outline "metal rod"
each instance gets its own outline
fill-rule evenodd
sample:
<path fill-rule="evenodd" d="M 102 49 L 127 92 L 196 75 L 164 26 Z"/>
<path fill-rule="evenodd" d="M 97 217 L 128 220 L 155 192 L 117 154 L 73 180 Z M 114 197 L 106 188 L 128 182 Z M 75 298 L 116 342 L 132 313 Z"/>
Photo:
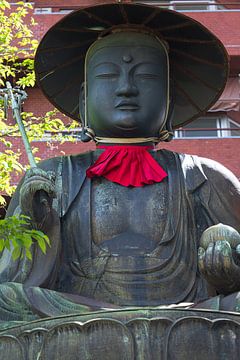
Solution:
<path fill-rule="evenodd" d="M 20 113 L 18 104 L 14 96 L 12 87 L 10 83 L 8 82 L 6 82 L 7 89 L 11 99 L 13 113 L 19 128 L 22 138 L 26 152 L 30 166 L 32 167 L 30 168 L 36 168 L 37 166 L 35 159 L 33 155 L 31 147 L 26 133 L 25 128 L 22 121 Z"/>
<path fill-rule="evenodd" d="M 212 128 L 187 128 L 181 127 L 175 130 L 176 131 L 208 131 L 223 130 L 240 131 L 240 128 Z"/>

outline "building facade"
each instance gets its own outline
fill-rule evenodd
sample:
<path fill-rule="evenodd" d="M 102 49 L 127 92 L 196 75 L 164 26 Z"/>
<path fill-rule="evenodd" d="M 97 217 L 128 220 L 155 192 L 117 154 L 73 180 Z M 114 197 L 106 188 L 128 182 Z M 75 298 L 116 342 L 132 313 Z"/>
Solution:
<path fill-rule="evenodd" d="M 163 143 L 158 146 L 174 151 L 208 157 L 220 162 L 227 167 L 240 178 L 239 156 L 240 150 L 240 26 L 240 6 L 238 0 L 221 0 L 217 1 L 207 0 L 143 1 L 137 1 L 125 0 L 126 3 L 142 3 L 164 7 L 183 12 L 200 22 L 216 35 L 224 44 L 229 55 L 230 69 L 229 78 L 225 89 L 220 99 L 210 110 L 204 118 L 199 119 L 175 132 L 175 139 L 169 143 Z M 33 28 L 35 38 L 40 40 L 50 27 L 68 13 L 80 7 L 105 3 L 109 1 L 91 0 L 37 0 L 32 2 L 33 6 L 32 14 L 38 25 Z M 93 143 L 84 144 L 79 140 L 74 143 L 67 142 L 63 144 L 51 140 L 48 134 L 44 140 L 34 142 L 33 146 L 38 148 L 38 154 L 42 159 L 60 155 L 86 151 L 95 147 Z M 45 99 L 39 88 L 35 87 L 27 90 L 28 98 L 23 107 L 24 111 L 30 111 L 39 116 L 52 109 L 52 105 Z M 25 153 L 21 139 L 17 138 L 13 140 L 14 149 L 22 151 L 22 162 L 27 163 Z M 17 183 L 19 179 L 13 176 L 13 182 Z M 15 4 L 9 1 L 14 9 Z"/>

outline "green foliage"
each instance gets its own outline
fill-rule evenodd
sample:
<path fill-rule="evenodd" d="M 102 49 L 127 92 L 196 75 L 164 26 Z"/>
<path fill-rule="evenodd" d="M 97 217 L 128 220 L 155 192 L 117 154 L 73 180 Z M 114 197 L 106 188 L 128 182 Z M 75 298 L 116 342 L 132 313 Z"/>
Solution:
<path fill-rule="evenodd" d="M 4 0 L 0 0 L 0 88 L 6 88 L 6 81 L 10 80 L 11 84 L 22 89 L 35 86 L 34 61 L 34 57 L 38 42 L 33 36 L 32 29 L 36 24 L 34 19 L 30 15 L 32 4 L 21 1 L 14 5 L 10 5 L 8 1 Z M 12 256 L 15 259 L 25 255 L 28 259 L 32 259 L 31 248 L 33 242 L 36 242 L 42 251 L 46 253 L 46 245 L 49 245 L 49 239 L 41 231 L 30 229 L 30 220 L 24 216 L 18 217 L 13 216 L 0 221 L 0 250 L 13 248 Z M 11 176 L 13 172 L 20 173 L 28 168 L 20 163 L 21 152 L 13 150 L 11 138 L 20 136 L 17 125 L 10 125 L 4 117 L 3 104 L 3 100 L 0 99 L 0 147 L 2 151 L 0 153 L 0 207 L 5 205 L 4 197 L 1 194 L 5 194 L 11 196 L 15 189 L 11 184 Z M 39 140 L 45 136 L 49 131 L 51 134 L 51 141 L 58 140 L 70 139 L 59 136 L 59 131 L 66 130 L 66 124 L 58 118 L 57 110 L 47 112 L 43 117 L 37 117 L 32 113 L 22 113 L 23 121 L 30 141 Z M 74 128 L 79 125 L 75 122 L 67 125 Z M 35 147 L 32 152 L 36 151 Z"/>
<path fill-rule="evenodd" d="M 31 249 L 33 243 L 37 243 L 43 253 L 45 254 L 47 245 L 50 246 L 49 238 L 45 234 L 38 230 L 28 228 L 30 224 L 30 218 L 23 215 L 18 216 L 14 216 L 1 220 L 0 221 L 0 251 L 3 251 L 6 247 L 10 252 L 12 249 L 12 258 L 15 260 L 21 257 L 22 259 L 25 255 L 30 260 L 32 260 L 32 256 Z"/>
<path fill-rule="evenodd" d="M 26 24 L 25 20 L 32 6 L 30 3 L 18 2 L 16 7 L 15 5 L 13 12 L 10 5 L 6 0 L 0 0 L 0 85 L 5 87 L 5 81 L 8 77 L 19 78 L 15 83 L 23 87 L 28 86 L 34 86 L 35 82 L 34 71 L 33 73 L 34 56 L 38 43 L 33 37 L 31 27 L 35 26 L 34 18 L 30 19 L 30 24 Z M 26 60 L 22 59 L 26 58 Z"/>
<path fill-rule="evenodd" d="M 57 141 L 63 142 L 67 140 L 68 141 L 75 141 L 71 136 L 63 136 L 62 133 L 64 131 L 69 131 L 69 135 L 73 129 L 74 129 L 80 126 L 76 121 L 72 121 L 71 123 L 67 125 L 58 117 L 59 113 L 57 109 L 53 109 L 55 110 L 48 111 L 45 115 L 41 117 L 37 117 L 32 113 L 22 113 L 22 117 L 24 120 L 25 129 L 27 130 L 28 137 L 30 141 L 39 140 L 48 135 L 46 134 L 50 134 L 52 142 Z"/>
<path fill-rule="evenodd" d="M 0 87 L 6 88 L 6 81 L 10 78 L 13 85 L 22 88 L 32 87 L 35 85 L 34 62 L 34 57 L 38 42 L 33 36 L 32 29 L 36 24 L 34 19 L 29 16 L 32 8 L 32 4 L 21 1 L 17 3 L 17 6 L 10 6 L 9 2 L 4 0 L 0 0 Z M 0 145 L 3 151 L 0 155 L 0 194 L 6 194 L 11 196 L 15 188 L 11 186 L 11 174 L 15 172 L 19 173 L 27 169 L 23 166 L 19 163 L 20 154 L 11 150 L 12 147 L 11 138 L 16 137 L 21 137 L 17 125 L 9 125 L 4 118 L 3 101 L 0 100 Z M 37 117 L 32 113 L 22 113 L 22 115 L 29 139 L 31 141 L 41 140 L 47 133 L 51 133 L 51 141 L 57 140 L 62 142 L 66 140 L 73 140 L 73 137 L 63 137 L 60 132 L 66 130 L 66 126 L 61 119 L 59 119 L 57 110 L 47 112 L 43 117 Z M 70 130 L 78 126 L 77 122 L 67 124 Z M 4 198 L 0 195 L 0 207 L 5 204 Z"/>
<path fill-rule="evenodd" d="M 33 68 L 34 66 L 34 54 L 37 46 L 37 42 L 33 37 L 30 27 L 25 22 L 26 16 L 31 8 L 31 4 L 22 2 L 18 2 L 13 11 L 8 1 L 0 0 L 0 87 L 6 87 L 6 82 L 10 77 L 15 79 L 15 84 L 23 87 L 28 86 L 34 86 L 35 80 Z M 17 153 L 11 150 L 12 146 L 10 136 L 16 136 L 18 132 L 17 126 L 9 125 L 4 121 L 3 102 L 0 103 L 0 144 L 3 151 L 0 155 L 0 194 L 12 195 L 14 188 L 11 184 L 11 175 L 13 171 L 20 173 L 24 168 L 19 162 L 20 153 Z M 0 206 L 5 205 L 4 197 L 0 195 Z M 34 19 L 30 20 L 31 26 L 35 25 Z"/>
<path fill-rule="evenodd" d="M 11 185 L 11 173 L 14 169 L 17 173 L 21 173 L 23 169 L 22 165 L 20 164 L 18 160 L 19 160 L 20 153 L 16 153 L 9 149 L 4 152 L 5 153 L 0 153 L 0 172 L 1 176 L 0 187 L 0 206 L 4 206 L 5 202 L 4 198 L 1 194 L 5 193 L 11 196 L 15 189 L 15 187 Z"/>

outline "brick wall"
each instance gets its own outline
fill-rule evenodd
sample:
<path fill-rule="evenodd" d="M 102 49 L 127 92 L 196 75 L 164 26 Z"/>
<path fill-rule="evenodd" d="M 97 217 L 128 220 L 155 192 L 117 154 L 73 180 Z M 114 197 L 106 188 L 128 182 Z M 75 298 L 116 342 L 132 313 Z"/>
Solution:
<path fill-rule="evenodd" d="M 45 97 L 42 92 L 39 88 L 35 87 L 36 88 L 28 88 L 27 91 L 28 97 L 25 101 L 23 105 L 23 111 L 27 112 L 31 112 L 37 117 L 43 116 L 47 113 L 46 112 L 50 111 L 54 109 L 54 107 Z M 58 112 L 57 117 L 64 121 L 65 124 L 70 123 L 72 120 Z"/>
<path fill-rule="evenodd" d="M 239 0 L 217 0 L 216 2 L 228 9 L 240 9 L 240 7 Z"/>
<path fill-rule="evenodd" d="M 48 111 L 53 110 L 54 106 L 47 100 L 39 88 L 28 88 L 27 91 L 28 97 L 25 101 L 23 105 L 23 111 L 29 112 L 33 112 L 35 116 L 39 116 L 43 115 Z"/>
<path fill-rule="evenodd" d="M 197 12 L 187 13 L 187 15 L 200 22 L 211 31 L 222 41 L 226 48 L 229 55 L 234 56 L 240 55 L 240 11 L 218 11 L 214 12 Z M 240 62 L 239 64 L 239 71 L 240 69 Z"/>
<path fill-rule="evenodd" d="M 73 6 L 83 7 L 88 6 L 93 6 L 99 4 L 99 5 L 105 3 L 111 3 L 115 1 L 111 0 L 68 0 L 66 3 L 66 0 L 36 0 L 34 1 L 35 7 L 56 7 L 63 8 Z M 123 3 L 129 3 L 134 2 L 133 0 L 119 0 Z M 116 3 L 120 1 L 116 0 L 115 0 Z"/>

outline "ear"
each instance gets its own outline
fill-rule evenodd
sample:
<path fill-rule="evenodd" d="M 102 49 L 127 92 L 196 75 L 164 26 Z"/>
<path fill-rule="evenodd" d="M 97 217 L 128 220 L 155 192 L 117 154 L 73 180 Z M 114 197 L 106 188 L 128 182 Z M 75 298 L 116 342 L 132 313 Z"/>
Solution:
<path fill-rule="evenodd" d="M 85 105 L 86 107 L 85 100 L 85 84 L 84 81 L 81 85 L 80 89 L 79 100 L 79 113 L 81 121 L 82 126 L 81 139 L 82 142 L 87 142 L 92 140 L 94 136 L 94 132 L 90 129 L 89 128 L 84 126 L 85 122 Z"/>
<path fill-rule="evenodd" d="M 83 125 L 84 125 L 85 115 L 85 85 L 84 81 L 81 85 L 80 89 L 79 100 L 79 113 L 82 124 Z"/>
<path fill-rule="evenodd" d="M 175 98 L 174 89 L 174 84 L 172 79 L 170 77 L 170 90 L 169 105 L 168 114 L 165 126 L 165 128 L 169 133 L 169 135 L 167 139 L 163 141 L 165 141 L 168 142 L 172 140 L 174 136 L 174 130 L 173 132 L 172 122 L 174 114 L 174 102 Z"/>

